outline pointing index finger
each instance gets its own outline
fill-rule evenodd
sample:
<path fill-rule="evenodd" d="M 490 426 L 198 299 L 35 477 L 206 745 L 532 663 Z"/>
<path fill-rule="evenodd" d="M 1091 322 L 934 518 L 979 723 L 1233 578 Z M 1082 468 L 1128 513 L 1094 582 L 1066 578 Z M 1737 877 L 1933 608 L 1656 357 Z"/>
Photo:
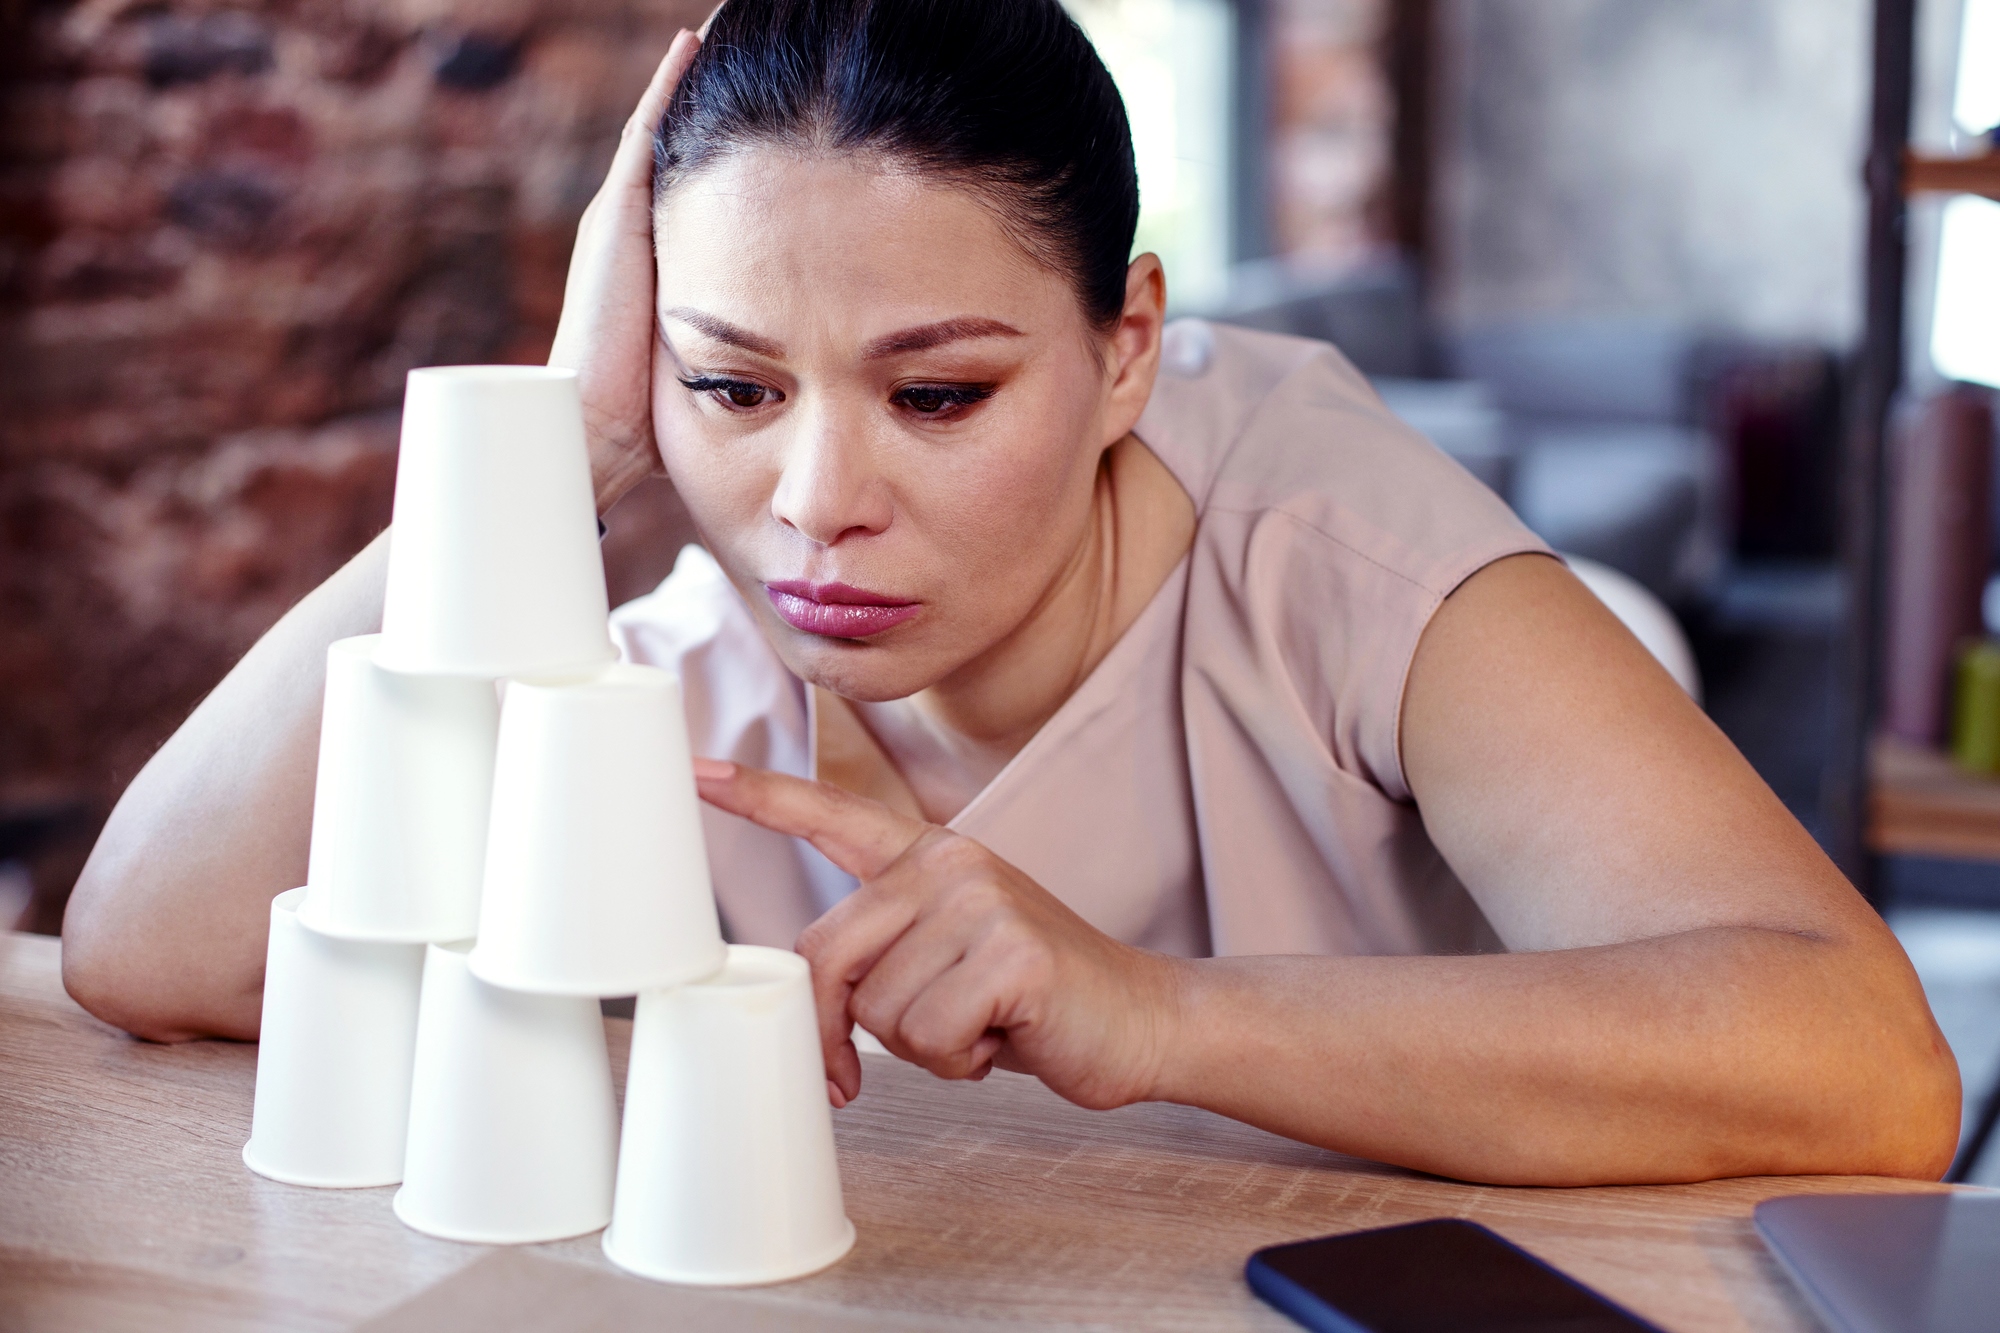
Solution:
<path fill-rule="evenodd" d="M 874 801 L 822 783 L 724 761 L 697 759 L 694 766 L 700 795 L 709 803 L 777 832 L 806 840 L 844 871 L 865 882 L 881 875 L 932 827 Z"/>

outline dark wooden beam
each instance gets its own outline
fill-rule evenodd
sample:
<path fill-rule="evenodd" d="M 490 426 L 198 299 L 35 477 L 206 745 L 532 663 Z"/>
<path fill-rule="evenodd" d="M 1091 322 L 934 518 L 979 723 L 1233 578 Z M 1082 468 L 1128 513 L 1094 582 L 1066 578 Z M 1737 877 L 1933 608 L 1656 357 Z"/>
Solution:
<path fill-rule="evenodd" d="M 1392 238 L 1422 276 L 1427 272 L 1432 254 L 1431 208 L 1434 128 L 1434 71 L 1437 49 L 1434 0 L 1390 0 L 1390 18 L 1384 37 L 1383 62 L 1395 103 L 1389 207 Z"/>
<path fill-rule="evenodd" d="M 1236 0 L 1237 28 L 1234 99 L 1235 107 L 1232 228 L 1233 260 L 1261 259 L 1274 253 L 1272 183 L 1270 165 L 1273 122 L 1274 34 L 1269 0 Z"/>
<path fill-rule="evenodd" d="M 1886 458 L 1891 410 L 1902 380 L 1905 339 L 1906 212 L 1904 178 L 1912 110 L 1916 0 L 1875 0 L 1873 30 L 1873 83 L 1865 177 L 1868 205 L 1864 339 L 1855 369 L 1843 462 L 1842 553 L 1847 603 L 1841 643 L 1832 753 L 1824 787 L 1831 851 L 1841 868 L 1871 902 L 1881 905 L 1875 863 L 1866 841 L 1869 788 L 1869 746 L 1880 699 L 1886 514 Z"/>

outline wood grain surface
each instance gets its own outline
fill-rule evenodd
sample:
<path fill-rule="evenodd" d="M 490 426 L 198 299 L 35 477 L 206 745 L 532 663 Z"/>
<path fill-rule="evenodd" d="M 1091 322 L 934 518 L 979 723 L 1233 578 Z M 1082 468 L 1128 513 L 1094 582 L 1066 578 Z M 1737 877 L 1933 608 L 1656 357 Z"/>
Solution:
<path fill-rule="evenodd" d="M 1558 1190 L 1479 1187 L 1430 1178 L 1298 1145 L 1192 1109 L 1152 1104 L 1099 1114 L 1069 1106 L 1031 1079 L 999 1073 L 980 1084 L 947 1084 L 886 1057 L 867 1056 L 863 1096 L 835 1117 L 847 1203 L 861 1239 L 846 1261 L 805 1281 L 747 1292 L 693 1293 L 650 1285 L 611 1270 L 592 1237 L 506 1252 L 419 1236 L 393 1220 L 389 1189 L 326 1191 L 283 1186 L 250 1174 L 237 1156 L 249 1130 L 255 1047 L 216 1042 L 167 1047 L 135 1042 L 89 1018 L 62 993 L 55 941 L 13 936 L 0 955 L 0 1330 L 199 1330 L 463 1327 L 502 1331 L 635 1325 L 725 1327 L 734 1301 L 745 1328 L 1038 1326 L 1201 1330 L 1293 1328 L 1249 1294 L 1240 1273 L 1247 1254 L 1270 1243 L 1443 1215 L 1475 1218 L 1670 1330 L 1811 1330 L 1810 1316 L 1753 1234 L 1749 1213 L 1757 1200 L 1791 1193 L 1922 1189 L 1906 1182 L 1848 1178 L 1752 1179 L 1683 1186 Z M 447 1309 L 511 1311 L 508 1319 L 441 1323 Z M 630 1024 L 607 1019 L 620 1070 Z"/>
<path fill-rule="evenodd" d="M 1963 772 L 1947 754 L 1882 735 L 1872 745 L 1868 840 L 1870 850 L 1880 853 L 2000 860 L 2000 778 Z"/>
<path fill-rule="evenodd" d="M 1989 152 L 1980 155 L 1960 157 L 1928 157 L 1911 152 L 1906 154 L 1905 175 L 1905 192 L 1911 194 L 1932 192 L 1977 194 L 2000 201 L 2000 153 Z"/>

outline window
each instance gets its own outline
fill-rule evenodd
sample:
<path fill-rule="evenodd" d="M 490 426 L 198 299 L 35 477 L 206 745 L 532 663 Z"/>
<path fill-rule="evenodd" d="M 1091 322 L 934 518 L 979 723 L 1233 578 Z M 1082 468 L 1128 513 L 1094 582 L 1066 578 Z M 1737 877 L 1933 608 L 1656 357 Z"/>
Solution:
<path fill-rule="evenodd" d="M 1234 250 L 1232 214 L 1237 13 L 1232 0 L 1064 0 L 1068 8 L 1092 40 L 1122 93 L 1131 124 L 1141 192 L 1141 210 L 1135 252 L 1158 252 L 1167 270 L 1169 302 L 1176 311 L 1213 305 L 1225 293 Z"/>
<path fill-rule="evenodd" d="M 2000 386 L 2000 204 L 1977 196 L 1959 196 L 1944 206 L 1930 356 L 1939 373 L 1950 379 Z"/>
<path fill-rule="evenodd" d="M 1964 0 L 1953 116 L 1958 129 L 1968 135 L 1983 135 L 2000 125 L 2000 0 Z"/>
<path fill-rule="evenodd" d="M 1970 195 L 1953 198 L 1944 208 L 1939 243 L 1937 282 L 1931 332 L 1931 359 L 1938 372 L 1947 378 L 2000 386 L 2000 203 Z M 2000 0 L 1964 0 L 1953 118 L 1960 132 L 1983 136 L 2000 124 Z"/>

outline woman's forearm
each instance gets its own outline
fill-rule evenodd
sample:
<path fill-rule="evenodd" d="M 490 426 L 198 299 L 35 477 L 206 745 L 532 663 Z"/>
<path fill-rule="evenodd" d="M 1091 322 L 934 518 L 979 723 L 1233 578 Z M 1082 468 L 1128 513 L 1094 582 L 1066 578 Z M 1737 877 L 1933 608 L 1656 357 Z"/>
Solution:
<path fill-rule="evenodd" d="M 1750 928 L 1718 928 L 1599 948 L 1461 958 L 1241 958 L 1179 963 L 1180 1018 L 1158 1094 L 1337 1150 L 1460 1178 L 1511 1184 L 1566 1185 L 1787 1173 L 1861 1173 L 1936 1178 L 1948 1164 L 1959 1127 L 1958 1071 L 1893 940 L 1840 940 Z"/>
<path fill-rule="evenodd" d="M 247 654 L 146 765 L 118 802 L 76 886 L 64 923 L 64 978 L 73 996 L 96 1015 L 142 1036 L 165 1041 L 210 1035 L 253 1038 L 258 1029 L 267 913 L 271 897 L 304 882 L 327 646 L 337 639 L 375 631 L 380 626 L 388 544 L 386 532 L 283 617 Z"/>

